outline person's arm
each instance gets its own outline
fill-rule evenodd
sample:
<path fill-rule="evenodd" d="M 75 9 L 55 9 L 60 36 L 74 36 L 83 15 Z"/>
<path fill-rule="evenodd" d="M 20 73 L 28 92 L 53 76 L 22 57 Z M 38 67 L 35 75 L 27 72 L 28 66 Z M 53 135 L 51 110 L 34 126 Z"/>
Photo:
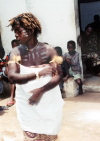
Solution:
<path fill-rule="evenodd" d="M 8 78 L 11 83 L 20 83 L 18 84 L 26 83 L 28 81 L 36 79 L 37 75 L 38 74 L 33 73 L 35 72 L 28 74 L 20 74 L 20 70 L 18 62 L 20 62 L 21 61 L 20 52 L 18 48 L 14 48 L 10 54 L 10 58 L 8 64 Z M 38 75 L 39 75 L 39 77 L 50 74 L 52 74 L 52 70 L 53 71 L 51 67 L 45 69 L 41 71 L 40 71 Z"/>
<path fill-rule="evenodd" d="M 76 53 L 75 57 L 71 60 L 71 65 L 76 66 L 79 62 L 79 53 Z"/>
<path fill-rule="evenodd" d="M 54 65 L 52 62 L 52 67 L 55 67 L 56 69 L 56 73 L 48 83 L 42 87 L 32 90 L 33 91 L 29 92 L 34 94 L 29 98 L 29 103 L 31 104 L 35 104 L 33 103 L 38 102 L 42 95 L 46 92 L 50 90 L 56 86 L 58 85 L 62 78 L 62 74 L 61 65 L 58 65 L 54 63 Z M 54 55 L 55 57 L 56 53 L 52 52 L 52 56 L 53 54 L 52 59 Z"/>
<path fill-rule="evenodd" d="M 36 79 L 37 76 L 36 73 L 24 74 L 20 74 L 19 71 L 20 73 L 19 66 L 17 63 L 11 63 L 9 64 L 8 65 L 8 78 L 11 83 L 20 83 L 18 84 L 26 83 L 28 81 Z M 44 70 L 40 71 L 38 75 L 39 75 L 39 77 L 50 74 L 52 74 L 52 70 L 53 72 L 52 67 L 48 67 L 50 68 L 42 69 Z"/>
<path fill-rule="evenodd" d="M 64 58 L 64 62 L 65 61 L 69 64 L 71 64 L 71 59 L 68 53 L 65 53 L 63 57 Z"/>
<path fill-rule="evenodd" d="M 29 98 L 29 102 L 30 104 L 34 104 L 34 103 L 38 102 L 42 95 L 46 92 L 58 85 L 62 78 L 62 73 L 56 73 L 56 75 L 52 77 L 51 81 L 47 83 L 47 84 L 42 87 L 32 90 L 33 91 L 29 92 L 34 94 Z M 59 67 L 59 69 L 60 69 L 60 68 Z"/>

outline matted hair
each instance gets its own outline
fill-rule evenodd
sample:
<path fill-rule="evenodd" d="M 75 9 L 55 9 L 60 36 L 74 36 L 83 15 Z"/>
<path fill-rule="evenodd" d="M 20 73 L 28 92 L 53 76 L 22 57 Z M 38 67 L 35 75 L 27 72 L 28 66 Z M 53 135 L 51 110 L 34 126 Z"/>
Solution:
<path fill-rule="evenodd" d="M 31 13 L 23 13 L 9 20 L 10 24 L 7 26 L 11 26 L 12 27 L 12 31 L 19 27 L 19 26 L 23 28 L 28 32 L 31 32 L 36 36 L 41 33 L 41 29 L 42 31 L 41 26 L 41 25 L 38 19 Z"/>

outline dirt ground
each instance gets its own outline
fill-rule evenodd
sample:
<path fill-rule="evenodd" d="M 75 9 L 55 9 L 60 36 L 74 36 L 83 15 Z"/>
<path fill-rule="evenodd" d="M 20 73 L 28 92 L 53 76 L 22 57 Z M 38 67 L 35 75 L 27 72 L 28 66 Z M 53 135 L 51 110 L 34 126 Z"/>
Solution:
<path fill-rule="evenodd" d="M 59 135 L 58 141 L 96 141 L 100 141 L 100 93 L 88 93 L 90 92 L 86 93 L 81 96 L 76 96 L 78 97 L 64 99 L 65 102 L 63 112 L 63 117 L 61 129 Z M 11 107 L 10 106 L 9 110 L 3 111 L 5 112 L 0 112 L 0 141 L 23 141 L 23 134 L 18 121 L 16 117 L 16 114 L 15 105 Z M 8 98 L 5 99 L 0 101 L 0 105 L 6 105 Z"/>

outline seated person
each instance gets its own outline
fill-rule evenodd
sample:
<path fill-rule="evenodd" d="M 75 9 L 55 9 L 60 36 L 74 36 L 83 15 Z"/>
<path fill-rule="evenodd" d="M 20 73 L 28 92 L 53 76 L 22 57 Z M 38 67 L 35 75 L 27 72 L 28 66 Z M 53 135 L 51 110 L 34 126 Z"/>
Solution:
<path fill-rule="evenodd" d="M 69 72 L 69 65 L 64 59 L 63 62 L 61 65 L 62 72 L 63 74 L 63 78 L 65 78 L 66 77 L 67 79 Z M 56 45 L 55 49 L 57 53 L 58 56 L 62 56 L 62 51 L 61 47 L 57 46 Z M 63 79 L 62 80 L 59 84 L 61 92 L 63 93 L 63 83 L 64 83 Z"/>
<path fill-rule="evenodd" d="M 82 84 L 81 75 L 81 69 L 79 59 L 79 53 L 75 51 L 76 46 L 75 42 L 71 40 L 72 41 L 68 41 L 67 45 L 68 53 L 65 53 L 64 58 L 65 61 L 70 65 L 69 72 L 70 76 L 73 76 L 74 78 L 74 79 L 79 86 L 79 94 L 83 94 Z M 65 82 L 66 78 L 66 76 L 64 79 Z"/>

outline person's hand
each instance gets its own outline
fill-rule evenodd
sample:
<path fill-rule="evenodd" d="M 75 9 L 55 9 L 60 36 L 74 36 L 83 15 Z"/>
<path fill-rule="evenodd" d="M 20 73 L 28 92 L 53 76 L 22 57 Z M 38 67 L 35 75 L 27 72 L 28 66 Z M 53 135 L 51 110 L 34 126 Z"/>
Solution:
<path fill-rule="evenodd" d="M 71 64 L 71 59 L 67 58 L 66 59 L 67 63 Z"/>
<path fill-rule="evenodd" d="M 69 76 L 67 74 L 67 76 L 63 78 L 63 80 L 64 82 L 68 80 Z"/>
<path fill-rule="evenodd" d="M 39 76 L 42 77 L 40 76 L 50 75 L 54 75 L 56 70 L 56 68 L 50 65 L 49 67 L 44 69 L 39 72 Z"/>
<path fill-rule="evenodd" d="M 44 92 L 40 89 L 42 88 L 39 88 L 35 89 L 29 92 L 33 94 L 29 99 L 29 104 L 33 105 L 33 104 L 38 102 L 40 99 L 43 93 Z"/>

